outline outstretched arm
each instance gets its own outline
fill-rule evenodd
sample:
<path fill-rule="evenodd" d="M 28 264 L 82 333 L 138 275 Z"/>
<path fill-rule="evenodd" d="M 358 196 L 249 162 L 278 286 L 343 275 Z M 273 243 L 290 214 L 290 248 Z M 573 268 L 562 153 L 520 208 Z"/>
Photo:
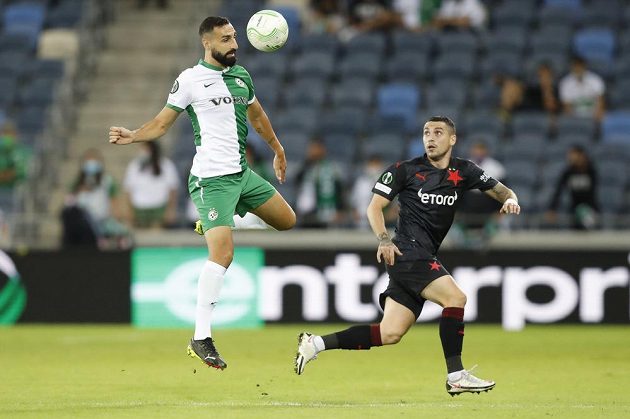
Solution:
<path fill-rule="evenodd" d="M 264 139 L 275 154 L 273 165 L 276 177 L 280 183 L 283 183 L 285 179 L 286 165 L 286 159 L 284 150 L 274 132 L 269 119 L 259 101 L 256 98 L 253 103 L 248 106 L 248 118 L 251 124 L 258 134 Z"/>
<path fill-rule="evenodd" d="M 520 214 L 520 207 L 518 203 L 518 199 L 515 193 L 509 188 L 504 185 L 499 181 L 494 187 L 484 192 L 487 193 L 486 194 L 504 205 L 500 208 L 500 213 L 513 214 Z"/>
<path fill-rule="evenodd" d="M 374 194 L 370 203 L 367 209 L 367 215 L 371 228 L 376 235 L 379 241 L 379 244 L 377 252 L 377 260 L 380 264 L 382 258 L 389 266 L 394 264 L 395 255 L 403 255 L 392 241 L 387 232 L 383 212 L 384 208 L 391 202 L 386 198 L 376 194 Z"/>
<path fill-rule="evenodd" d="M 133 131 L 123 127 L 110 127 L 109 134 L 109 142 L 113 144 L 124 145 L 139 142 L 155 140 L 165 134 L 175 121 L 180 114 L 174 110 L 165 106 L 160 113 L 150 121 L 144 124 L 139 128 Z"/>

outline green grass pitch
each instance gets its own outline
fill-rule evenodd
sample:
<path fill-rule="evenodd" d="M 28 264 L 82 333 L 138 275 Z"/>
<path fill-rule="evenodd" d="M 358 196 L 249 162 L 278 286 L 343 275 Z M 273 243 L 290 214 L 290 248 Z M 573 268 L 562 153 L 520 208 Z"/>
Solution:
<path fill-rule="evenodd" d="M 463 360 L 468 367 L 476 363 L 478 376 L 495 379 L 498 384 L 493 391 L 478 395 L 466 394 L 451 398 L 444 389 L 445 372 L 436 324 L 415 326 L 399 345 L 365 351 L 334 351 L 323 353 L 306 368 L 304 375 L 296 376 L 291 368 L 298 334 L 305 326 L 272 326 L 257 330 L 219 330 L 215 332 L 218 347 L 230 366 L 224 371 L 211 370 L 185 354 L 190 330 L 139 330 L 123 326 L 20 326 L 0 329 L 0 417 L 91 418 L 302 418 L 426 417 L 509 418 L 626 418 L 630 417 L 630 331 L 627 326 L 528 326 L 523 332 L 509 333 L 497 326 L 467 325 Z M 333 331 L 344 326 L 307 326 L 307 330 L 318 333 Z"/>

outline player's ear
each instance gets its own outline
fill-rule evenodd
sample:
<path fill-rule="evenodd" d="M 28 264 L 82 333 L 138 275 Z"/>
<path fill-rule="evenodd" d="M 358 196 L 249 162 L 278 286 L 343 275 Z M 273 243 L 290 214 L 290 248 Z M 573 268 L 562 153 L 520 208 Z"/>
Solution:
<path fill-rule="evenodd" d="M 204 49 L 205 50 L 210 50 L 211 48 L 211 34 L 209 33 L 204 33 L 201 37 L 201 42 Z"/>
<path fill-rule="evenodd" d="M 457 140 L 455 133 L 454 135 L 453 133 L 450 137 L 450 141 L 449 141 L 451 146 L 454 146 L 456 144 Z"/>

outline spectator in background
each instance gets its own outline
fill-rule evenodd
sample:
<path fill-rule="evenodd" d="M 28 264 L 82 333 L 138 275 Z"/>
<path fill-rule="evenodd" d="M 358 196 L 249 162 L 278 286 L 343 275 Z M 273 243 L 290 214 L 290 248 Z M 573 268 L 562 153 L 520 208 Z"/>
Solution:
<path fill-rule="evenodd" d="M 552 223 L 557 222 L 557 212 L 560 202 L 561 196 L 564 190 L 568 190 L 570 194 L 570 210 L 573 217 L 573 227 L 577 229 L 591 229 L 597 226 L 597 213 L 599 209 L 596 192 L 597 178 L 597 174 L 596 170 L 584 148 L 578 145 L 574 145 L 567 151 L 567 165 L 557 182 L 556 187 L 549 206 L 549 211 L 547 214 L 547 220 Z"/>
<path fill-rule="evenodd" d="M 18 137 L 16 127 L 10 122 L 5 122 L 0 131 L 0 209 L 5 210 L 12 206 L 13 191 L 16 185 L 26 177 L 26 173 L 29 156 L 29 151 L 18 143 Z"/>
<path fill-rule="evenodd" d="M 305 32 L 317 34 L 326 33 L 335 34 L 341 29 L 344 24 L 344 18 L 341 12 L 341 7 L 338 0 L 310 0 L 309 5 L 309 11 L 308 16 L 305 22 Z"/>
<path fill-rule="evenodd" d="M 161 156 L 161 150 L 158 142 L 143 142 L 140 147 L 139 156 L 131 161 L 125 174 L 124 187 L 127 194 L 128 201 L 132 209 L 133 226 L 140 228 L 161 228 L 172 224 L 176 221 L 177 193 L 179 186 L 179 179 L 176 168 L 173 162 L 167 158 Z"/>
<path fill-rule="evenodd" d="M 402 26 L 402 20 L 399 14 L 392 9 L 388 0 L 349 0 L 347 17 L 349 25 L 340 32 L 340 36 L 344 42 L 360 33 L 371 32 L 381 30 L 387 30 Z"/>
<path fill-rule="evenodd" d="M 120 221 L 123 217 L 123 206 L 119 198 L 119 190 L 113 178 L 105 172 L 103 157 L 97 149 L 89 149 L 84 154 L 80 163 L 79 171 L 70 189 L 70 193 L 66 198 L 66 203 L 62 212 L 63 232 L 63 245 L 67 247 L 78 246 L 98 247 L 102 249 L 113 248 L 127 248 L 131 244 L 127 228 Z"/>
<path fill-rule="evenodd" d="M 296 208 L 303 227 L 320 228 L 338 225 L 343 222 L 343 213 L 344 207 L 342 174 L 336 164 L 328 159 L 326 147 L 320 139 L 315 139 L 308 144 L 306 160 L 303 167 L 296 177 L 298 187 Z"/>
<path fill-rule="evenodd" d="M 408 30 L 413 31 L 419 31 L 430 25 L 440 8 L 441 0 L 393 0 L 393 8 L 401 17 L 403 26 Z"/>
<path fill-rule="evenodd" d="M 159 9 L 165 10 L 169 8 L 169 4 L 168 0 L 156 0 L 155 4 L 156 3 Z M 150 0 L 138 0 L 137 2 L 138 8 L 143 9 L 145 9 L 150 2 Z"/>
<path fill-rule="evenodd" d="M 498 211 L 501 205 L 481 191 L 477 190 L 470 190 L 463 196 L 459 218 L 461 226 L 467 228 L 483 228 L 489 231 L 493 231 L 497 221 Z M 490 151 L 486 143 L 483 139 L 475 139 L 469 149 L 469 159 L 479 166 L 487 175 L 503 183 L 506 175 L 505 169 L 502 163 L 490 156 Z"/>
<path fill-rule="evenodd" d="M 563 113 L 571 115 L 594 118 L 598 122 L 602 120 L 605 110 L 604 98 L 605 90 L 605 85 L 603 80 L 599 75 L 587 70 L 587 66 L 585 60 L 578 56 L 573 56 L 571 63 L 571 72 L 560 81 L 559 92 L 560 97 L 563 107 Z"/>
<path fill-rule="evenodd" d="M 443 0 L 441 6 L 432 24 L 438 29 L 463 30 L 481 30 L 485 28 L 486 18 L 486 9 L 480 0 Z"/>
<path fill-rule="evenodd" d="M 545 111 L 551 116 L 556 115 L 559 109 L 559 104 L 557 92 L 554 82 L 554 77 L 553 70 L 550 64 L 546 62 L 543 62 L 538 65 L 536 72 L 536 80 L 532 83 L 526 83 L 514 71 L 502 71 L 494 77 L 498 85 L 499 84 L 501 89 L 500 100 L 500 115 L 506 120 L 510 118 L 513 112 L 518 111 Z"/>
<path fill-rule="evenodd" d="M 353 220 L 355 226 L 361 229 L 368 229 L 370 228 L 366 213 L 367 208 L 373 196 L 372 189 L 385 167 L 383 160 L 380 155 L 371 155 L 364 163 L 362 168 L 353 185 L 351 193 L 351 203 Z M 398 216 L 398 205 L 389 205 L 386 209 L 384 214 L 387 227 L 395 223 Z"/>

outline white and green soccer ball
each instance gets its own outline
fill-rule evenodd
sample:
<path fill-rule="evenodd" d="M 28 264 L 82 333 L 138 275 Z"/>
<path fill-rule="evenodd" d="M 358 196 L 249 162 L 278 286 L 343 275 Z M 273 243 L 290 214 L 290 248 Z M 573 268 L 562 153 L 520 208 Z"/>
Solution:
<path fill-rule="evenodd" d="M 260 51 L 269 52 L 275 51 L 281 48 L 287 42 L 289 31 L 288 25 L 284 17 L 278 12 L 271 10 L 261 10 L 254 14 L 250 19 L 247 25 L 247 37 L 252 46 Z"/>

